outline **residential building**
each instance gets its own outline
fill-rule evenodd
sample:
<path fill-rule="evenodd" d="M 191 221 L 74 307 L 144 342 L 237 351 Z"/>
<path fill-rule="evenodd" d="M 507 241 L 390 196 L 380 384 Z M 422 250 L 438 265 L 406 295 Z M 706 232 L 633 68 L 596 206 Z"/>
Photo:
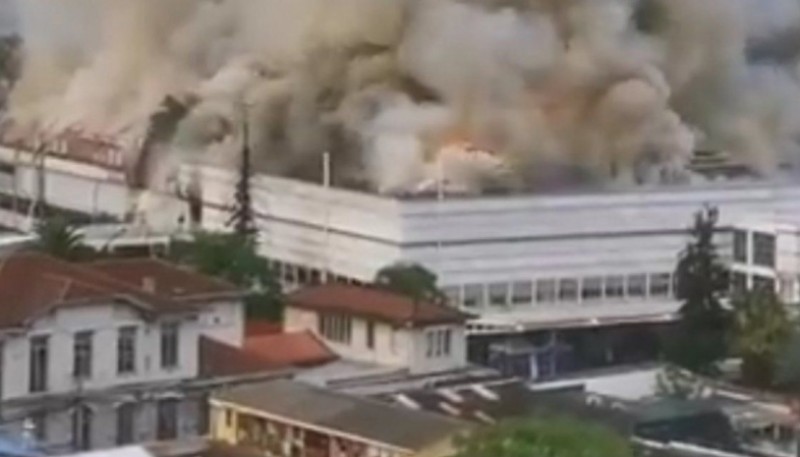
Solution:
<path fill-rule="evenodd" d="M 466 422 L 420 411 L 412 411 L 373 400 L 336 393 L 299 382 L 286 380 L 275 380 L 264 383 L 243 385 L 216 393 L 211 400 L 212 410 L 211 437 L 235 445 L 258 448 L 269 455 L 305 457 L 320 456 L 343 457 L 444 457 L 452 455 L 454 438 L 468 431 L 470 425 Z"/>
<path fill-rule="evenodd" d="M 208 369 L 208 355 L 201 341 L 208 340 L 233 352 L 243 343 L 244 311 L 241 292 L 233 285 L 154 260 L 114 260 L 85 264 L 72 264 L 37 253 L 18 253 L 0 262 L 0 415 L 5 426 L 19 435 L 27 432 L 43 445 L 63 449 L 90 449 L 128 443 L 198 435 L 206 428 L 206 394 L 218 373 Z"/>
<path fill-rule="evenodd" d="M 304 288 L 288 296 L 284 319 L 285 331 L 311 331 L 341 357 L 352 360 L 402 368 L 415 375 L 458 370 L 467 367 L 466 340 L 466 314 L 449 307 L 424 301 L 416 301 L 406 297 L 377 287 L 359 286 L 332 283 Z"/>

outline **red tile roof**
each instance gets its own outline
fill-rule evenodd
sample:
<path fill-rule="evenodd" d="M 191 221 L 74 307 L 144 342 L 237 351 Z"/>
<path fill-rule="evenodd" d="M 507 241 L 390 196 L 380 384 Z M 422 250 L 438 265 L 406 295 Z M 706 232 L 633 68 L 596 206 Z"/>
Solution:
<path fill-rule="evenodd" d="M 285 366 L 303 367 L 319 365 L 334 361 L 339 357 L 309 331 L 250 337 L 245 340 L 244 350 L 274 364 Z"/>
<path fill-rule="evenodd" d="M 277 370 L 287 366 L 269 361 L 257 354 L 215 340 L 201 335 L 199 346 L 199 376 L 204 377 L 214 377 L 237 376 Z"/>
<path fill-rule="evenodd" d="M 147 314 L 177 313 L 195 310 L 193 303 L 165 294 L 148 292 L 139 285 L 121 280 L 107 273 L 99 264 L 89 265 L 71 263 L 38 253 L 18 253 L 5 258 L 0 264 L 0 328 L 21 326 L 40 315 L 45 314 L 56 307 L 71 306 L 112 301 L 123 302 Z M 156 284 L 162 276 L 171 278 L 167 271 L 178 269 L 164 264 L 152 271 Z M 208 280 L 200 275 L 191 274 L 203 283 Z M 230 293 L 232 286 L 225 286 L 226 293 Z M 166 284 L 171 280 L 164 279 Z"/>
<path fill-rule="evenodd" d="M 213 296 L 237 296 L 241 295 L 241 291 L 233 285 L 223 280 L 197 273 L 188 269 L 179 267 L 157 259 L 116 259 L 95 262 L 88 265 L 100 272 L 117 280 L 138 288 L 152 286 L 156 294 L 166 296 L 175 299 L 188 300 Z"/>
<path fill-rule="evenodd" d="M 246 337 L 253 337 L 278 334 L 283 332 L 283 328 L 282 323 L 262 320 L 249 320 L 245 325 L 245 333 Z"/>
<path fill-rule="evenodd" d="M 325 312 L 356 315 L 382 321 L 399 326 L 421 326 L 464 322 L 469 316 L 453 308 L 428 302 L 417 302 L 407 297 L 378 287 L 337 284 L 332 283 L 304 288 L 290 295 L 287 300 L 287 306 Z"/>

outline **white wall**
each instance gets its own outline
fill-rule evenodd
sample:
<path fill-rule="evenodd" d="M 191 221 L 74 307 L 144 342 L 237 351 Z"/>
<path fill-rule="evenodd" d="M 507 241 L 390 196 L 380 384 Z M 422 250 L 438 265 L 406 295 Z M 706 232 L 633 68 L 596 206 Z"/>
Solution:
<path fill-rule="evenodd" d="M 240 300 L 235 302 L 221 302 L 205 305 L 199 315 L 198 324 L 200 333 L 216 340 L 233 346 L 240 347 L 244 344 L 245 324 L 245 309 Z"/>
<path fill-rule="evenodd" d="M 449 371 L 465 367 L 467 363 L 466 332 L 464 325 L 441 325 L 407 330 L 411 343 L 410 365 L 414 373 L 425 373 Z M 449 354 L 427 356 L 427 334 L 431 332 L 442 331 L 449 329 L 451 333 L 450 350 Z"/>
<path fill-rule="evenodd" d="M 4 342 L 2 400 L 25 397 L 29 395 L 29 373 L 30 337 L 38 335 L 49 335 L 49 366 L 47 394 L 66 393 L 81 388 L 89 390 L 106 388 L 121 385 L 194 378 L 198 371 L 198 339 L 201 329 L 196 319 L 187 317 L 180 321 L 179 366 L 174 369 L 162 369 L 160 365 L 160 322 L 145 322 L 127 306 L 93 306 L 62 308 L 51 314 L 36 320 L 28 334 L 9 338 Z M 73 345 L 75 333 L 89 330 L 94 332 L 92 377 L 78 382 L 73 378 Z M 128 375 L 117 375 L 117 342 L 118 328 L 131 325 L 137 326 L 136 373 Z"/>

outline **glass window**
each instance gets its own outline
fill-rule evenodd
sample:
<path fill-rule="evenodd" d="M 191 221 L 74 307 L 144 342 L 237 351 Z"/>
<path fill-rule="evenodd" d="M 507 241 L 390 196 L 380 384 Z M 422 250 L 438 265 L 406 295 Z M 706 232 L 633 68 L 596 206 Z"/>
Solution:
<path fill-rule="evenodd" d="M 747 232 L 742 230 L 735 230 L 733 234 L 733 255 L 734 261 L 742 263 L 747 263 Z"/>
<path fill-rule="evenodd" d="M 86 379 L 91 377 L 92 369 L 92 353 L 93 331 L 83 331 L 75 334 L 73 344 L 73 375 L 77 378 Z"/>
<path fill-rule="evenodd" d="M 536 301 L 539 303 L 548 303 L 555 302 L 556 296 L 556 281 L 552 279 L 542 279 L 536 281 Z"/>
<path fill-rule="evenodd" d="M 578 296 L 578 279 L 566 278 L 559 281 L 559 300 L 565 302 L 576 301 Z"/>
<path fill-rule="evenodd" d="M 761 276 L 753 275 L 753 290 L 775 291 L 775 281 L 773 278 Z"/>
<path fill-rule="evenodd" d="M 116 437 L 116 444 L 121 446 L 135 442 L 134 441 L 135 418 L 136 404 L 134 403 L 124 403 L 117 408 Z"/>
<path fill-rule="evenodd" d="M 160 353 L 161 357 L 161 364 L 162 368 L 174 368 L 178 366 L 179 360 L 179 324 L 174 322 L 164 323 L 161 327 L 161 349 Z"/>
<path fill-rule="evenodd" d="M 636 274 L 628 276 L 627 281 L 627 295 L 630 297 L 644 297 L 646 294 L 647 278 L 647 274 Z"/>
<path fill-rule="evenodd" d="M 731 274 L 731 293 L 734 295 L 740 295 L 747 291 L 747 275 L 744 273 L 736 271 Z"/>
<path fill-rule="evenodd" d="M 350 318 L 342 315 L 324 314 L 319 314 L 318 331 L 321 336 L 330 341 L 346 344 L 350 344 L 352 337 L 352 322 Z"/>
<path fill-rule="evenodd" d="M 650 276 L 650 296 L 659 297 L 669 296 L 670 291 L 671 275 L 670 273 L 657 273 Z"/>
<path fill-rule="evenodd" d="M 89 450 L 92 446 L 92 433 L 93 413 L 92 409 L 85 405 L 81 405 L 76 408 L 73 413 L 73 421 L 72 426 L 73 440 L 75 447 L 79 450 Z"/>
<path fill-rule="evenodd" d="M 467 308 L 472 308 L 477 307 L 482 305 L 484 300 L 483 297 L 483 285 L 466 285 L 464 288 L 463 306 Z"/>
<path fill-rule="evenodd" d="M 366 321 L 366 346 L 370 349 L 374 349 L 375 345 L 375 323 L 372 321 Z"/>
<path fill-rule="evenodd" d="M 756 265 L 768 267 L 774 267 L 775 263 L 775 256 L 776 246 L 775 236 L 770 234 L 754 233 L 753 236 L 753 263 Z"/>
<path fill-rule="evenodd" d="M 174 439 L 177 437 L 178 421 L 178 401 L 174 399 L 167 399 L 158 401 L 157 408 L 157 421 L 156 425 L 157 429 L 157 439 L 161 441 Z"/>
<path fill-rule="evenodd" d="M 508 301 L 508 288 L 507 284 L 503 283 L 497 283 L 493 284 L 490 284 L 488 288 L 489 294 L 489 301 L 492 306 L 503 306 L 507 305 Z"/>
<path fill-rule="evenodd" d="M 605 298 L 616 298 L 623 297 L 625 293 L 625 289 L 624 276 L 610 276 L 605 278 Z"/>
<path fill-rule="evenodd" d="M 511 303 L 515 305 L 519 305 L 530 304 L 533 298 L 532 295 L 532 281 L 523 281 L 521 282 L 516 282 L 512 283 L 511 288 Z"/>
<path fill-rule="evenodd" d="M 117 339 L 117 368 L 118 374 L 128 374 L 136 372 L 136 338 L 137 328 L 133 326 L 119 328 Z"/>
<path fill-rule="evenodd" d="M 49 344 L 49 336 L 43 335 L 31 338 L 30 343 L 29 382 L 29 392 L 34 393 L 43 392 L 47 390 L 48 386 Z"/>
<path fill-rule="evenodd" d="M 603 288 L 603 277 L 588 277 L 583 280 L 581 294 L 582 300 L 594 300 L 602 298 Z"/>

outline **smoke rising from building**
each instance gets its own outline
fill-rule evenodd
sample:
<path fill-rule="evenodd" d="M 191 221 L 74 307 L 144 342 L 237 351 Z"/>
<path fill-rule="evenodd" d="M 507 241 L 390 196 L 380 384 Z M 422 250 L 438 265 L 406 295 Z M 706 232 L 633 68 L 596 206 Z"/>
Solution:
<path fill-rule="evenodd" d="M 319 180 L 321 153 L 331 151 L 338 185 L 366 186 L 382 192 L 412 191 L 440 179 L 454 190 L 478 190 L 499 187 L 531 188 L 577 183 L 621 183 L 682 182 L 691 178 L 686 166 L 698 144 L 728 152 L 733 158 L 765 176 L 800 159 L 800 87 L 798 70 L 800 15 L 799 0 L 237 0 L 17 0 L 16 7 L 24 48 L 24 70 L 11 96 L 10 113 L 21 130 L 51 133 L 71 128 L 112 135 L 128 146 L 130 163 L 144 162 L 147 185 L 158 187 L 169 183 L 176 164 L 192 160 L 230 165 L 238 158 L 240 122 L 250 121 L 256 165 L 266 172 Z M 166 102 L 179 117 L 154 115 Z M 155 129 L 151 121 L 165 118 L 174 125 Z M 156 142 L 147 132 L 160 132 Z"/>

